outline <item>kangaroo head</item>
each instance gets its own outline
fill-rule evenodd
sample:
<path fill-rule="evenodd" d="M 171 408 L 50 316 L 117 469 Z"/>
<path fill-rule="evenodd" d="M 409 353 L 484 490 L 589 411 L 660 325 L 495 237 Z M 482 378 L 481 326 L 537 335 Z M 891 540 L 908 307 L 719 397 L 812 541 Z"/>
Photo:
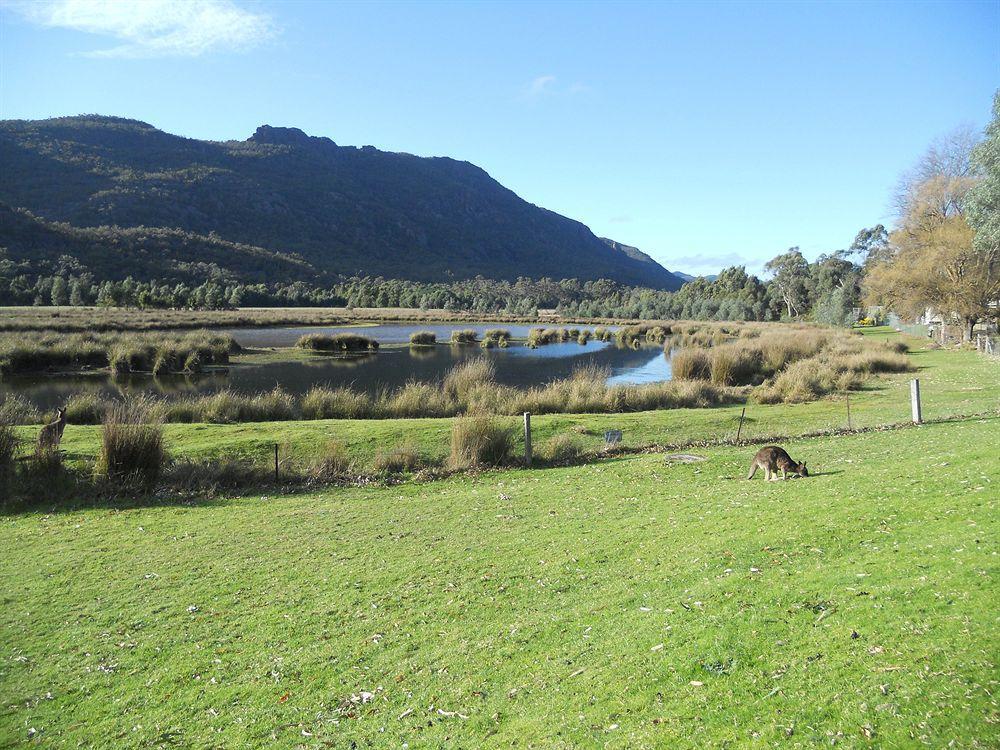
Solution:
<path fill-rule="evenodd" d="M 797 464 L 796 470 L 799 475 L 803 477 L 808 477 L 808 472 L 805 461 Z"/>
<path fill-rule="evenodd" d="M 57 409 L 57 419 L 62 420 L 65 416 L 67 412 L 67 408 L 66 407 L 62 407 Z"/>

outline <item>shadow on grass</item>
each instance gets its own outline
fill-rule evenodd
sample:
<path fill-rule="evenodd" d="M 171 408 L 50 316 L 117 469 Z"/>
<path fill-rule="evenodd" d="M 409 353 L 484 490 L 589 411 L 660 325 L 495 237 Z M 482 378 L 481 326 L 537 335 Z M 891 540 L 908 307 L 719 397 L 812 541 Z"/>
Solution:
<path fill-rule="evenodd" d="M 72 499 L 40 500 L 34 498 L 16 499 L 0 506 L 0 517 L 14 517 L 23 515 L 69 513 L 91 510 L 127 510 L 143 508 L 182 508 L 221 507 L 231 504 L 238 497 L 210 497 L 202 495 L 174 495 L 157 493 L 152 495 L 124 497 L 106 494 L 97 494 L 89 497 L 85 494 L 72 496 Z M 281 494 L 289 494 L 283 490 Z"/>

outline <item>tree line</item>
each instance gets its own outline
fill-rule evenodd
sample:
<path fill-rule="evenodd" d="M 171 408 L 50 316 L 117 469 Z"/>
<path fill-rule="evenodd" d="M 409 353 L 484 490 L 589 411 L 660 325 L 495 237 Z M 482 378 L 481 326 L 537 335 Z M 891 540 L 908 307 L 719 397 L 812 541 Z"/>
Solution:
<path fill-rule="evenodd" d="M 795 246 L 767 262 L 765 279 L 749 273 L 743 265 L 727 268 L 714 279 L 697 278 L 674 293 L 613 282 L 542 278 L 445 280 L 433 283 L 359 275 L 311 283 L 300 279 L 253 283 L 234 278 L 215 263 L 200 264 L 197 276 L 186 266 L 156 268 L 164 275 L 147 279 L 106 277 L 104 267 L 88 266 L 79 256 L 59 255 L 40 265 L 24 258 L 14 260 L 0 247 L 0 305 L 89 305 L 147 308 L 223 309 L 244 306 L 404 307 L 533 316 L 544 308 L 568 317 L 770 321 L 804 319 L 835 325 L 850 325 L 864 306 L 880 306 L 913 319 L 931 309 L 946 320 L 960 324 L 967 339 L 979 322 L 996 322 L 1000 308 L 1000 91 L 984 138 L 965 128 L 935 142 L 901 181 L 895 197 L 896 221 L 891 230 L 880 224 L 860 231 L 850 245 L 809 262 Z M 263 257 L 264 265 L 301 262 L 292 256 Z M 226 245 L 219 253 L 239 251 L 260 255 L 262 250 Z M 148 229 L 129 241 L 148 240 Z M 92 252 L 86 259 L 104 256 Z"/>
<path fill-rule="evenodd" d="M 795 247 L 770 262 L 775 278 L 765 281 L 738 266 L 726 269 L 714 279 L 698 278 L 674 292 L 631 286 L 608 280 L 588 281 L 520 278 L 514 281 L 479 278 L 432 283 L 356 275 L 326 286 L 312 286 L 303 281 L 247 284 L 219 277 L 197 285 L 171 279 L 100 279 L 76 262 L 66 272 L 48 275 L 28 273 L 13 262 L 0 258 L 0 305 L 59 305 L 152 308 L 226 309 L 244 306 L 275 306 L 392 307 L 436 309 L 533 316 L 540 310 L 552 310 L 569 317 L 680 318 L 706 320 L 774 320 L 807 317 L 832 324 L 849 324 L 860 301 L 861 268 L 849 259 L 850 250 L 822 256 L 810 264 Z"/>

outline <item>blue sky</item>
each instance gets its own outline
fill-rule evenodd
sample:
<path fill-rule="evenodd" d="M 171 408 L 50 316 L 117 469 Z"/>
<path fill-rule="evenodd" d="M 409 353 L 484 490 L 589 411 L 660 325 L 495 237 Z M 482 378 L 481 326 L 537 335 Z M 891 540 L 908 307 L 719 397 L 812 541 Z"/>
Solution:
<path fill-rule="evenodd" d="M 985 125 L 1000 77 L 1000 2 L 896 3 L 341 3 L 233 0 L 98 2 L 90 0 L 7 0 L 0 11 L 0 117 L 33 118 L 93 112 L 138 118 L 180 135 L 219 140 L 247 138 L 259 124 L 296 126 L 344 144 L 459 158 L 476 163 L 525 199 L 587 223 L 597 234 L 638 246 L 672 269 L 708 273 L 738 262 L 755 271 L 769 258 L 796 244 L 809 256 L 847 246 L 859 228 L 891 220 L 889 196 L 898 177 L 936 137 L 962 124 Z"/>

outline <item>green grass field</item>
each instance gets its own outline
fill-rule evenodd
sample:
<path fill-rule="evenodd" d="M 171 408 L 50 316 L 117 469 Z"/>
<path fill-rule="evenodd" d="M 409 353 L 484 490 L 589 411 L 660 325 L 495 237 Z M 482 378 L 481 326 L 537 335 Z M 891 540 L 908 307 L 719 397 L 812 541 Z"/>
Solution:
<path fill-rule="evenodd" d="M 918 349 L 912 354 L 922 386 L 925 418 L 985 415 L 916 427 L 782 441 L 815 475 L 777 484 L 743 479 L 755 448 L 719 445 L 688 449 L 706 460 L 681 464 L 658 452 L 614 457 L 580 466 L 458 475 L 436 482 L 224 499 L 197 502 L 0 515 L 0 697 L 0 748 L 30 742 L 52 747 L 694 747 L 998 747 L 1000 741 L 997 550 L 1000 467 L 1000 369 L 974 353 Z M 333 436 L 361 457 L 408 438 L 432 456 L 447 452 L 451 419 L 165 426 L 174 457 L 235 455 L 266 460 L 274 443 L 303 461 Z M 536 441 L 583 425 L 596 446 L 604 429 L 620 426 L 631 446 L 733 438 L 742 406 L 611 415 L 536 416 Z M 806 404 L 747 407 L 749 435 L 795 435 L 847 426 L 843 396 Z M 908 375 L 878 378 L 850 398 L 855 427 L 905 422 L 909 416 Z M 69 426 L 63 442 L 72 461 L 84 464 L 96 455 L 99 427 Z"/>
<path fill-rule="evenodd" d="M 613 459 L 581 467 L 500 472 L 388 488 L 344 489 L 280 498 L 250 497 L 190 506 L 7 516 L 0 521 L 3 659 L 0 663 L 0 745 L 35 738 L 45 745 L 101 747 L 420 747 L 534 746 L 687 747 L 765 745 L 995 747 L 1000 740 L 997 703 L 997 454 L 1000 419 L 989 418 L 892 431 L 791 441 L 788 450 L 814 467 L 811 478 L 775 483 L 743 480 L 752 450 L 723 447 L 698 451 L 704 463 L 671 463 L 659 453 Z"/>

